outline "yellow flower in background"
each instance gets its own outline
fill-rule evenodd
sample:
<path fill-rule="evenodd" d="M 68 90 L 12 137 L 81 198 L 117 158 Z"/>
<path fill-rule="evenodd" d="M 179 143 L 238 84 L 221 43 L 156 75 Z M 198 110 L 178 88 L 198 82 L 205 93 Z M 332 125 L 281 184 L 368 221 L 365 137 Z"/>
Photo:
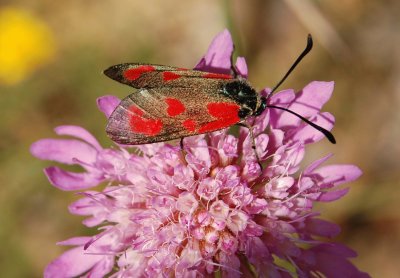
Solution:
<path fill-rule="evenodd" d="M 26 78 L 36 69 L 41 65 L 47 63 L 53 56 L 55 51 L 54 38 L 48 26 L 41 20 L 25 11 L 15 8 L 8 7 L 0 10 L 0 84 L 14 84 L 19 82 Z"/>

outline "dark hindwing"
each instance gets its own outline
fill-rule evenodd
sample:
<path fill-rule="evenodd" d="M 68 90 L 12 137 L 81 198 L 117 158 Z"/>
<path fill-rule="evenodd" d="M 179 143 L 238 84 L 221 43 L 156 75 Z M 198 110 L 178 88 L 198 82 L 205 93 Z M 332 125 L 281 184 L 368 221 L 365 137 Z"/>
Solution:
<path fill-rule="evenodd" d="M 148 64 L 130 63 L 126 63 L 112 66 L 104 71 L 105 75 L 119 82 L 138 89 L 145 88 L 174 87 L 188 87 L 196 85 L 200 83 L 205 79 L 211 81 L 217 82 L 220 80 L 232 79 L 231 75 L 211 73 L 168 66 Z"/>
<path fill-rule="evenodd" d="M 238 112 L 240 108 L 239 104 L 221 94 L 219 90 L 223 84 L 211 82 L 207 82 L 201 86 L 144 88 L 126 97 L 121 102 L 111 115 L 106 130 L 111 139 L 117 143 L 133 145 L 165 141 L 213 131 L 228 127 L 239 122 Z"/>

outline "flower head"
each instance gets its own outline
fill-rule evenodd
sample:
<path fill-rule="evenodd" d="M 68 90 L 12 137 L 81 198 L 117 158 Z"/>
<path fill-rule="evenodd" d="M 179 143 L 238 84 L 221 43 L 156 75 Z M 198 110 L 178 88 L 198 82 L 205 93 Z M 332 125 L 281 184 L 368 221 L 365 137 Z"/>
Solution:
<path fill-rule="evenodd" d="M 99 191 L 85 191 L 82 198 L 70 205 L 70 213 L 88 216 L 83 225 L 90 227 L 99 226 L 99 233 L 92 237 L 77 237 L 59 243 L 75 246 L 48 265 L 45 271 L 46 278 L 56 275 L 102 277 L 112 272 L 113 277 L 196 277 L 211 276 L 218 272 L 224 277 L 250 277 L 256 274 L 262 277 L 316 277 L 322 275 L 328 277 L 368 277 L 347 260 L 356 254 L 342 245 L 327 241 L 339 233 L 339 227 L 320 218 L 318 213 L 313 210 L 314 203 L 333 201 L 345 195 L 349 189 L 339 188 L 341 184 L 355 180 L 362 172 L 354 165 L 321 165 L 331 156 L 325 156 L 300 171 L 300 164 L 305 154 L 305 146 L 323 139 L 320 133 L 287 113 L 267 109 L 263 114 L 249 121 L 254 127 L 257 152 L 264 167 L 260 168 L 253 151 L 248 129 L 241 128 L 237 137 L 226 130 L 185 138 L 186 153 L 181 152 L 179 147 L 166 143 L 137 146 L 141 153 L 130 151 L 125 145 L 109 149 L 102 148 L 95 138 L 82 128 L 74 126 L 63 126 L 56 129 L 57 135 L 72 135 L 75 139 L 42 139 L 32 145 L 31 151 L 35 156 L 68 164 L 80 164 L 85 171 L 81 173 L 68 172 L 54 166 L 44 170 L 51 183 L 62 190 L 90 189 L 103 181 L 108 181 L 107 187 Z M 329 130 L 333 127 L 333 115 L 319 112 L 324 104 L 330 97 L 333 89 L 333 82 L 312 82 L 296 94 L 291 90 L 280 91 L 269 99 L 270 104 L 289 108 Z M 224 31 L 215 38 L 208 51 L 195 68 L 219 72 L 229 72 L 233 46 L 229 31 Z M 106 96 L 98 100 L 99 109 L 108 117 L 119 101 L 116 97 Z M 244 58 L 239 58 L 236 65 L 242 77 L 248 75 Z M 260 93 L 266 94 L 270 91 L 266 89 Z"/>

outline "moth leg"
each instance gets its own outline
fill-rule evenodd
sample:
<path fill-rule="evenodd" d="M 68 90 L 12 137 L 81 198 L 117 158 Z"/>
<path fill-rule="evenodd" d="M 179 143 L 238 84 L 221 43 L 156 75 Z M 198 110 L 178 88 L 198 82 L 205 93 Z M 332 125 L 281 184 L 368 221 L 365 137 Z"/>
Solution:
<path fill-rule="evenodd" d="M 250 134 L 252 146 L 252 148 L 256 157 L 258 165 L 259 165 L 262 172 L 263 168 L 263 167 L 260 161 L 260 159 L 256 149 L 255 137 L 254 136 L 253 127 L 247 123 L 246 122 L 242 122 L 237 124 L 240 126 L 242 126 L 248 128 Z"/>
<path fill-rule="evenodd" d="M 183 138 L 180 138 L 180 145 L 181 153 L 186 164 L 188 164 L 186 160 L 186 157 L 187 153 L 185 149 L 184 148 L 184 143 L 183 141 L 185 137 L 181 137 Z"/>
<path fill-rule="evenodd" d="M 184 141 L 183 143 L 184 137 L 183 137 L 181 138 L 180 139 L 180 146 L 182 152 L 184 149 Z"/>

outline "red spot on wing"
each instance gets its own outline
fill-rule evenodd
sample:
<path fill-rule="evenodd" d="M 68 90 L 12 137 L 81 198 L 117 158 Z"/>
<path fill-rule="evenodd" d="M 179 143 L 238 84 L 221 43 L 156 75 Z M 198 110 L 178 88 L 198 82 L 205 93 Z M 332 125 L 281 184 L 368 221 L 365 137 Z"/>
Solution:
<path fill-rule="evenodd" d="M 207 73 L 203 75 L 204 78 L 221 79 L 232 79 L 232 76 L 230 75 L 225 74 L 211 73 Z"/>
<path fill-rule="evenodd" d="M 133 105 L 129 108 L 130 112 L 131 112 L 135 115 L 138 116 L 142 116 L 144 113 L 141 109 Z"/>
<path fill-rule="evenodd" d="M 164 81 L 168 81 L 177 79 L 181 77 L 181 75 L 171 72 L 167 71 L 165 72 L 163 72 L 163 79 Z"/>
<path fill-rule="evenodd" d="M 167 112 L 168 115 L 173 117 L 183 113 L 185 111 L 185 107 L 182 102 L 177 99 L 173 98 L 166 98 L 165 101 L 167 104 L 168 105 Z"/>
<path fill-rule="evenodd" d="M 152 136 L 159 134 L 163 126 L 162 121 L 158 119 L 148 119 L 143 117 L 144 112 L 139 108 L 135 106 L 131 106 L 129 109 L 130 113 L 130 127 L 132 131 L 132 132 Z"/>
<path fill-rule="evenodd" d="M 191 119 L 189 119 L 185 120 L 182 124 L 184 127 L 184 128 L 191 132 L 194 132 L 196 129 L 196 123 L 195 121 Z"/>
<path fill-rule="evenodd" d="M 234 103 L 226 103 L 222 102 L 220 103 L 208 103 L 207 107 L 209 114 L 217 119 L 214 121 L 205 124 L 200 127 L 199 131 L 200 133 L 209 132 L 220 129 L 228 127 L 239 122 L 240 120 L 238 114 L 240 106 Z"/>
<path fill-rule="evenodd" d="M 138 67 L 129 69 L 124 72 L 123 74 L 125 78 L 132 81 L 138 79 L 143 73 L 155 71 L 155 67 L 148 65 L 143 65 Z"/>

